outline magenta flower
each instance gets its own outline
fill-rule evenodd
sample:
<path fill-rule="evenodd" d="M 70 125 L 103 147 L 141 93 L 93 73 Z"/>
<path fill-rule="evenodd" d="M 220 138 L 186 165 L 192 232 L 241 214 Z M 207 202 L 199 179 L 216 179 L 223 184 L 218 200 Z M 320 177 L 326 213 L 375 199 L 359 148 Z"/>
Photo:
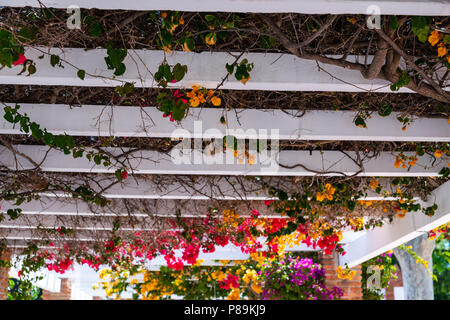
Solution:
<path fill-rule="evenodd" d="M 19 58 L 14 62 L 13 63 L 14 66 L 20 65 L 24 63 L 25 63 L 25 62 L 27 59 L 24 55 L 19 53 Z"/>

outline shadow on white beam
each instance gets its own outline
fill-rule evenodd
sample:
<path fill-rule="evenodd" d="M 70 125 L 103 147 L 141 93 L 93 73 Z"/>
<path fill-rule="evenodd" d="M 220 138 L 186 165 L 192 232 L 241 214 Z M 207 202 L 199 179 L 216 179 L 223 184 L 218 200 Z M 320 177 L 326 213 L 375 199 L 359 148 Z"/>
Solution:
<path fill-rule="evenodd" d="M 361 176 L 382 176 L 386 177 L 401 176 L 437 176 L 442 167 L 447 165 L 448 158 L 444 156 L 438 160 L 428 154 L 420 157 L 416 165 L 408 170 L 394 167 L 395 156 L 389 152 L 382 152 L 375 158 L 366 159 L 363 161 L 364 171 L 359 173 L 361 169 L 355 162 L 357 158 L 356 152 L 349 151 L 345 154 L 339 151 L 301 151 L 261 152 L 257 154 L 256 162 L 251 166 L 245 159 L 241 165 L 233 156 L 232 152 L 223 153 L 218 151 L 214 156 L 209 156 L 198 150 L 194 150 L 182 153 L 180 149 L 174 149 L 170 155 L 153 151 L 143 150 L 130 153 L 127 160 L 130 173 L 143 174 L 217 175 L 262 176 L 313 176 L 317 175 L 332 176 L 353 175 L 357 173 Z M 39 163 L 42 171 L 53 172 L 114 173 L 117 168 L 96 165 L 85 158 L 75 158 L 55 149 L 48 151 L 49 147 L 32 145 L 13 145 L 20 154 L 14 154 L 4 146 L 0 147 L 0 163 L 11 170 L 26 170 L 36 168 L 29 159 Z M 104 148 L 107 152 L 123 159 L 122 154 L 128 150 L 124 148 Z M 416 152 L 404 152 L 404 156 L 413 156 Z M 23 154 L 29 157 L 24 159 Z M 364 155 L 360 155 L 363 160 Z"/>
<path fill-rule="evenodd" d="M 234 109 L 225 113 L 227 125 L 225 127 L 220 121 L 225 110 L 214 108 L 191 108 L 187 117 L 179 124 L 162 118 L 162 113 L 155 107 L 141 107 L 87 105 L 76 107 L 60 104 L 20 104 L 19 112 L 28 115 L 32 121 L 36 122 L 53 134 L 65 134 L 77 136 L 96 136 L 174 138 L 221 138 L 228 135 L 232 135 L 239 139 L 250 138 L 292 140 L 309 140 L 402 141 L 450 141 L 450 128 L 447 119 L 431 118 L 417 118 L 403 132 L 401 123 L 396 118 L 402 114 L 393 112 L 388 118 L 373 114 L 366 122 L 368 128 L 361 128 L 354 125 L 355 111 L 325 111 L 309 110 L 300 117 L 294 117 L 298 111 L 290 111 L 291 115 L 278 109 L 259 110 Z M 26 134 L 18 127 L 0 117 L 0 134 Z M 16 103 L 6 103 L 13 108 Z"/>
<path fill-rule="evenodd" d="M 387 15 L 418 15 L 445 16 L 450 15 L 450 9 L 448 3 L 444 1 L 434 0 L 396 0 L 333 0 L 317 0 L 313 1 L 305 0 L 199 0 L 192 1 L 178 0 L 136 0 L 124 2 L 123 0 L 99 0 L 94 2 L 89 0 L 0 0 L 0 5 L 5 6 L 21 7 L 26 6 L 40 7 L 40 3 L 48 7 L 60 8 L 65 9 L 72 5 L 78 6 L 82 8 L 116 9 L 133 10 L 159 10 L 221 12 L 247 12 L 270 13 L 281 13 L 290 12 L 310 14 L 367 14 L 368 7 L 372 5 L 377 6 L 380 10 L 380 14 Z"/>
<path fill-rule="evenodd" d="M 125 82 L 134 82 L 136 87 L 156 87 L 158 83 L 154 80 L 153 75 L 166 56 L 167 62 L 172 65 L 179 63 L 187 66 L 188 72 L 180 82 L 170 85 L 174 88 L 190 88 L 194 85 L 198 85 L 208 88 L 215 89 L 227 73 L 225 67 L 226 63 L 232 64 L 236 58 L 226 52 L 205 52 L 199 53 L 174 51 L 170 56 L 161 50 L 128 50 L 128 54 L 124 61 L 127 70 L 122 76 L 113 78 L 113 70 L 108 70 L 104 59 L 107 55 L 105 49 L 86 50 L 75 48 L 26 48 L 25 56 L 35 62 L 37 70 L 32 76 L 18 75 L 22 67 L 4 68 L 0 71 L 0 83 L 5 84 L 76 86 L 107 87 L 121 85 Z M 368 80 L 363 77 L 360 72 L 330 65 L 320 65 L 326 72 L 318 70 L 316 61 L 302 59 L 290 54 L 260 53 L 247 53 L 241 56 L 256 65 L 251 73 L 251 80 L 244 85 L 239 81 L 231 77 L 224 83 L 221 89 L 243 90 L 316 91 L 355 92 L 371 91 L 393 93 L 390 89 L 390 82 L 378 79 Z M 44 52 L 61 56 L 64 68 L 52 67 L 50 63 L 50 56 L 46 54 L 43 59 L 38 59 Z M 63 61 L 67 61 L 76 67 L 87 71 L 84 81 L 77 77 L 77 69 Z M 364 62 L 365 56 L 350 56 L 346 59 L 351 62 Z M 403 86 L 398 92 L 413 92 Z M 368 63 L 373 58 L 369 56 Z"/>
<path fill-rule="evenodd" d="M 353 267 L 394 248 L 450 221 L 450 181 L 442 185 L 432 192 L 427 202 L 421 204 L 427 208 L 435 203 L 439 206 L 434 216 L 429 217 L 421 212 L 411 212 L 406 214 L 404 218 L 396 218 L 391 224 L 387 223 L 383 226 L 369 231 L 358 239 L 348 244 L 344 245 L 344 250 L 348 253 L 343 256 L 339 256 L 339 263 L 342 267 L 347 263 L 349 267 Z"/>

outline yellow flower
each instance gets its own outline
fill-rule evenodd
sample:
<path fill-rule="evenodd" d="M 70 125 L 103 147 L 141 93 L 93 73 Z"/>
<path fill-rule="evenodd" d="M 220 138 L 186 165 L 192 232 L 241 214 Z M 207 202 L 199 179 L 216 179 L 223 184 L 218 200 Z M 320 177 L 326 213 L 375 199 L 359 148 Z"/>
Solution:
<path fill-rule="evenodd" d="M 262 291 L 262 289 L 259 285 L 258 286 L 255 282 L 251 287 L 254 292 L 259 295 Z"/>
<path fill-rule="evenodd" d="M 428 38 L 429 43 L 433 46 L 437 44 L 439 41 L 439 34 L 437 30 L 433 30 Z"/>
<path fill-rule="evenodd" d="M 435 157 L 438 158 L 442 157 L 442 151 L 438 149 L 438 150 L 435 151 L 434 154 Z"/>
<path fill-rule="evenodd" d="M 317 201 L 322 202 L 325 198 L 325 197 L 321 192 L 317 192 L 316 197 Z"/>
<path fill-rule="evenodd" d="M 213 96 L 211 99 L 212 104 L 215 106 L 220 106 L 221 104 L 221 99 L 218 97 Z"/>
<path fill-rule="evenodd" d="M 200 103 L 200 101 L 198 97 L 194 97 L 190 99 L 190 105 L 193 107 L 198 107 Z"/>
<path fill-rule="evenodd" d="M 447 50 L 444 45 L 445 44 L 441 43 L 438 48 L 437 53 L 438 51 L 438 57 L 442 57 L 446 55 L 447 51 Z"/>

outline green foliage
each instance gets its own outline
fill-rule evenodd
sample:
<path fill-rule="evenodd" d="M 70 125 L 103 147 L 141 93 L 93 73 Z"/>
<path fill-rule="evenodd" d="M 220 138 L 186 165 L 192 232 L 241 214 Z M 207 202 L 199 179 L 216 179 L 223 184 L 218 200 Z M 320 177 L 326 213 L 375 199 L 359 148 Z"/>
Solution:
<path fill-rule="evenodd" d="M 387 289 L 390 287 L 391 281 L 397 279 L 397 269 L 394 264 L 394 260 L 392 257 L 392 252 L 384 253 L 361 264 L 362 270 L 361 276 L 362 276 L 361 284 L 363 296 L 363 300 L 382 300 L 384 296 L 381 289 Z M 372 277 L 377 275 L 373 273 L 377 273 L 379 275 L 380 283 L 380 288 L 373 288 L 367 284 L 369 280 L 376 280 Z"/>
<path fill-rule="evenodd" d="M 450 242 L 447 235 L 442 235 L 437 238 L 435 248 L 432 255 L 433 265 L 433 272 L 435 275 L 437 280 L 434 283 L 434 294 L 435 300 L 450 300 Z"/>
<path fill-rule="evenodd" d="M 231 75 L 234 73 L 235 78 L 245 84 L 250 78 L 250 73 L 253 68 L 254 68 L 254 64 L 253 63 L 249 63 L 247 59 L 243 58 L 239 64 L 236 62 L 230 65 L 231 64 L 226 63 L 226 68 L 227 72 Z"/>
<path fill-rule="evenodd" d="M 378 114 L 383 117 L 386 117 L 390 115 L 392 111 L 392 106 L 385 104 L 379 109 Z"/>
<path fill-rule="evenodd" d="M 412 30 L 415 35 L 416 35 L 420 42 L 425 43 L 427 40 L 430 30 L 430 24 L 431 22 L 430 17 L 418 16 L 412 16 L 411 19 Z"/>
<path fill-rule="evenodd" d="M 24 49 L 23 47 L 14 36 L 12 33 L 4 29 L 0 29 L 0 66 L 6 66 L 10 68 L 13 66 L 14 61 L 18 60 L 20 54 L 24 54 Z"/>
<path fill-rule="evenodd" d="M 23 281 L 15 279 L 10 278 L 9 281 L 7 300 L 39 300 L 42 295 L 42 289 L 35 286 L 29 281 Z"/>
<path fill-rule="evenodd" d="M 108 69 L 113 70 L 114 70 L 114 74 L 115 76 L 119 76 L 124 74 L 126 70 L 126 66 L 123 62 L 127 55 L 127 49 L 118 49 L 114 48 L 113 42 L 109 42 L 106 46 L 107 50 L 107 57 L 104 58 L 107 65 Z"/>
<path fill-rule="evenodd" d="M 121 96 L 126 96 L 133 92 L 134 88 L 134 83 L 130 83 L 128 82 L 121 86 L 116 86 L 114 90 Z"/>
<path fill-rule="evenodd" d="M 406 86 L 410 83 L 411 78 L 406 70 L 404 70 L 400 76 L 397 82 L 391 84 L 390 89 L 393 91 L 398 91 L 401 87 Z"/>
<path fill-rule="evenodd" d="M 171 66 L 167 63 L 163 63 L 158 67 L 158 71 L 154 75 L 155 80 L 157 81 L 159 86 L 166 88 L 168 85 L 168 83 L 177 82 L 181 81 L 184 77 L 187 72 L 187 65 L 182 65 L 179 63 L 175 64 L 177 65 Z"/>
<path fill-rule="evenodd" d="M 85 78 L 85 70 L 81 69 L 77 71 L 77 76 L 82 80 L 86 79 Z"/>

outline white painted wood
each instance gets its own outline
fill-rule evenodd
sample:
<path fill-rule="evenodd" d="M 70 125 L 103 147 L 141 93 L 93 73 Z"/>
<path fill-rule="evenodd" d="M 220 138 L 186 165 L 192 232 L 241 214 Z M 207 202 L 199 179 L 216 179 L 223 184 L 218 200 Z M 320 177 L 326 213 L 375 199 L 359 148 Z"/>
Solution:
<path fill-rule="evenodd" d="M 76 136 L 97 136 L 171 138 L 221 138 L 228 135 L 232 135 L 239 139 L 264 137 L 274 135 L 283 140 L 323 140 L 390 141 L 450 141 L 450 127 L 446 118 L 418 118 L 403 132 L 401 123 L 396 118 L 402 114 L 394 112 L 388 117 L 382 117 L 375 113 L 366 121 L 368 128 L 360 128 L 354 125 L 355 111 L 325 111 L 309 110 L 300 117 L 295 117 L 298 111 L 288 111 L 291 115 L 278 109 L 258 110 L 233 109 L 227 112 L 221 108 L 191 108 L 188 116 L 181 123 L 171 122 L 162 118 L 162 113 L 155 107 L 140 107 L 87 105 L 78 108 L 62 104 L 20 104 L 19 112 L 28 115 L 32 121 L 36 122 L 53 134 L 66 134 Z M 0 134 L 24 134 L 18 125 L 14 125 L 0 117 Z M 222 116 L 226 117 L 227 125 L 219 123 Z M 16 103 L 5 103 L 13 108 Z"/>
<path fill-rule="evenodd" d="M 84 8 L 117 9 L 140 10 L 175 10 L 179 11 L 234 12 L 260 12 L 262 13 L 291 12 L 311 14 L 325 14 L 329 13 L 338 14 L 366 14 L 368 6 L 374 5 L 379 7 L 381 14 L 416 15 L 419 13 L 423 15 L 441 16 L 450 15 L 450 10 L 447 1 L 443 0 L 415 0 L 338 0 L 317 0 L 313 1 L 305 0 L 199 0 L 192 1 L 176 0 L 136 0 L 125 2 L 121 0 L 103 0 L 94 2 L 90 0 L 40 0 L 41 3 L 48 7 L 65 8 L 74 5 Z M 0 5 L 7 6 L 29 6 L 40 7 L 38 0 L 0 0 Z"/>
<path fill-rule="evenodd" d="M 19 75 L 20 67 L 4 68 L 0 71 L 0 83 L 7 84 L 21 84 L 75 86 L 93 86 L 104 87 L 121 85 L 125 82 L 134 82 L 136 87 L 155 87 L 157 84 L 152 77 L 165 57 L 170 65 L 180 63 L 188 66 L 188 71 L 184 78 L 179 82 L 169 86 L 175 88 L 190 88 L 194 85 L 215 89 L 227 73 L 224 65 L 235 62 L 235 57 L 226 52 L 205 52 L 199 53 L 174 51 L 169 56 L 163 50 L 128 50 L 128 54 L 124 61 L 126 72 L 121 76 L 113 79 L 113 70 L 108 70 L 105 63 L 106 49 L 87 50 L 75 48 L 35 48 L 27 47 L 24 55 L 36 63 L 37 72 L 31 76 Z M 318 70 L 316 61 L 301 59 L 289 54 L 259 53 L 247 53 L 242 56 L 255 65 L 251 73 L 251 80 L 244 85 L 231 76 L 220 89 L 249 90 L 314 91 L 355 92 L 366 91 L 391 92 L 388 81 L 378 79 L 374 80 L 364 79 L 359 71 L 352 70 L 330 65 L 320 65 L 326 72 Z M 51 67 L 49 54 L 56 54 L 61 57 L 64 68 Z M 364 63 L 365 56 L 349 56 L 347 61 Z M 86 76 L 83 81 L 77 77 L 77 70 L 73 66 L 86 71 Z M 412 92 L 406 88 L 402 88 L 397 92 Z M 39 59 L 43 52 L 50 53 L 45 55 L 43 59 Z M 371 55 L 367 63 L 371 62 Z"/>
<path fill-rule="evenodd" d="M 153 181 L 152 176 L 147 176 L 135 176 L 131 179 L 123 180 L 120 184 L 116 184 L 103 191 L 102 195 L 109 199 L 138 199 L 205 200 L 213 199 L 220 200 L 269 200 L 273 199 L 266 191 L 261 188 L 262 184 L 242 177 L 200 176 L 189 177 L 177 176 L 175 181 Z M 261 177 L 260 181 L 274 187 L 281 187 L 289 193 L 298 191 L 298 188 L 293 181 L 284 177 Z M 93 191 L 99 192 L 117 181 L 115 177 L 108 176 L 95 177 L 97 184 L 89 184 Z M 371 190 L 367 190 L 367 196 L 363 200 L 383 200 L 387 201 L 396 200 L 396 197 L 386 196 L 382 196 Z M 45 197 L 72 197 L 71 194 L 60 192 L 43 192 L 38 194 Z M 391 194 L 396 190 L 388 181 L 381 178 L 379 181 L 380 185 Z M 67 182 L 75 187 L 82 184 L 80 181 L 67 180 Z"/>
<path fill-rule="evenodd" d="M 67 215 L 67 219 L 76 218 L 85 219 L 88 221 L 95 221 L 95 217 L 99 219 L 98 223 L 107 222 L 109 217 L 130 217 L 123 203 L 119 201 L 112 201 L 110 205 L 103 207 L 92 206 L 78 199 L 73 199 L 69 198 L 65 199 L 48 198 L 42 197 L 41 199 L 23 203 L 19 206 L 22 210 L 22 214 L 27 215 L 46 216 L 50 216 L 49 221 L 62 221 Z M 188 201 L 166 200 L 161 199 L 159 200 L 150 200 L 148 203 L 148 211 L 132 211 L 131 217 L 146 220 L 155 217 L 175 217 L 176 210 L 180 210 L 181 215 L 186 218 L 201 217 L 206 217 L 208 212 L 208 208 L 213 204 L 209 201 L 204 201 L 200 200 L 194 201 L 186 200 Z M 270 207 L 265 206 L 263 202 L 253 202 L 251 210 L 243 203 L 237 203 L 232 206 L 242 216 L 250 216 L 252 210 L 257 209 L 263 217 L 280 217 L 280 215 L 274 213 Z M 2 211 L 19 207 L 8 201 L 2 202 Z M 221 216 L 221 211 L 217 212 Z M 12 225 L 15 224 L 13 220 Z"/>
<path fill-rule="evenodd" d="M 369 231 L 364 235 L 355 241 L 343 246 L 347 254 L 339 257 L 339 265 L 344 266 L 346 262 L 349 267 L 353 267 L 394 248 L 431 230 L 450 221 L 450 181 L 439 187 L 432 193 L 427 202 L 421 204 L 426 207 L 435 203 L 439 206 L 433 217 L 429 217 L 420 212 L 411 212 L 406 214 L 404 218 L 398 218 L 394 219 L 393 223 L 387 223 L 383 226 Z"/>
<path fill-rule="evenodd" d="M 361 169 L 354 161 L 358 158 L 355 152 L 350 151 L 345 154 L 339 151 L 286 151 L 276 152 L 266 151 L 257 154 L 257 161 L 251 166 L 245 159 L 241 165 L 231 152 L 223 153 L 217 152 L 214 157 L 206 155 L 197 149 L 182 153 L 180 149 L 174 149 L 170 155 L 146 150 L 134 152 L 128 155 L 128 161 L 129 171 L 138 174 L 170 174 L 193 175 L 292 176 L 313 176 L 318 174 L 328 176 L 354 175 Z M 0 163 L 11 170 L 27 170 L 35 167 L 29 160 L 21 155 L 26 155 L 37 163 L 42 163 L 40 167 L 42 171 L 57 172 L 114 173 L 116 168 L 96 165 L 85 158 L 74 158 L 70 155 L 64 155 L 61 151 L 44 146 L 28 145 L 17 145 L 13 147 L 21 154 L 15 155 L 5 147 L 0 147 Z M 365 159 L 361 153 L 364 164 L 364 171 L 357 175 L 362 176 L 437 176 L 442 167 L 447 165 L 448 160 L 446 156 L 434 161 L 434 157 L 427 155 L 420 157 L 416 165 L 408 170 L 394 167 L 395 156 L 387 152 L 381 152 L 377 158 Z M 105 148 L 106 152 L 118 156 L 126 152 L 127 148 Z M 405 156 L 413 156 L 415 152 L 405 152 Z M 298 164 L 305 165 L 307 169 L 303 168 Z M 295 168 L 287 168 L 287 167 L 298 166 Z M 183 158 L 183 154 L 189 156 Z"/>
<path fill-rule="evenodd" d="M 36 272 L 29 272 L 28 278 L 33 280 L 32 283 L 39 288 L 55 293 L 60 292 L 61 288 L 61 279 L 54 274 L 54 273 L 47 270 L 43 270 Z M 18 271 L 19 273 L 20 268 L 11 267 L 9 273 L 9 277 L 14 278 L 20 280 L 18 276 Z M 33 281 L 38 277 L 43 277 L 41 280 Z"/>

